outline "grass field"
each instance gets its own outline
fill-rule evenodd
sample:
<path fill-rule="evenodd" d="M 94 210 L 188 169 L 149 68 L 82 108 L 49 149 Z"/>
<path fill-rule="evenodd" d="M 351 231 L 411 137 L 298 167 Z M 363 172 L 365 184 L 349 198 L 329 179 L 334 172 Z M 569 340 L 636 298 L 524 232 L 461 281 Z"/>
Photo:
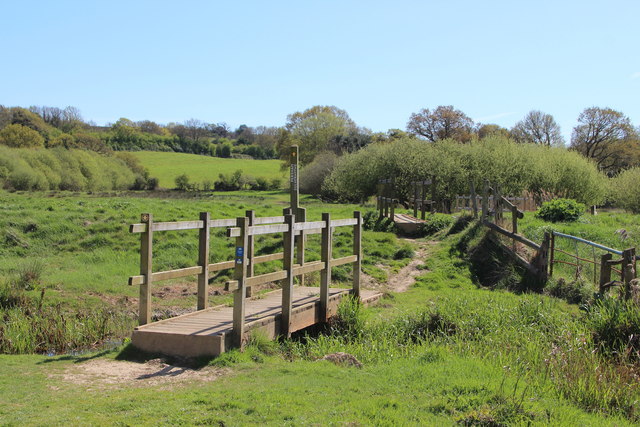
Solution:
<path fill-rule="evenodd" d="M 570 354 L 584 351 L 575 346 L 584 332 L 578 310 L 557 299 L 539 295 L 516 295 L 508 292 L 483 289 L 474 284 L 467 263 L 455 256 L 463 243 L 475 240 L 476 229 L 462 235 L 446 237 L 441 244 L 431 245 L 424 273 L 407 293 L 390 295 L 378 308 L 363 311 L 345 305 L 342 310 L 343 323 L 327 334 L 273 344 L 256 339 L 245 350 L 226 353 L 201 370 L 202 378 L 176 383 L 161 381 L 154 383 L 141 377 L 109 382 L 110 375 L 97 376 L 90 372 L 96 362 L 112 363 L 119 351 L 73 356 L 0 356 L 0 415 L 5 424 L 12 424 L 183 425 L 298 425 L 303 424 L 410 425 L 630 425 L 636 417 L 624 404 L 636 397 L 627 385 L 609 383 L 599 368 L 591 373 L 590 364 L 580 367 L 571 364 Z M 334 365 L 316 358 L 337 351 L 349 352 L 364 364 L 362 368 Z M 582 375 L 582 382 L 567 384 L 565 376 Z M 584 357 L 594 357 L 588 347 Z"/>
<path fill-rule="evenodd" d="M 187 173 L 191 182 L 200 183 L 205 180 L 216 181 L 220 173 L 231 174 L 237 170 L 242 170 L 243 174 L 251 176 L 255 178 L 262 177 L 270 180 L 276 178 L 284 180 L 286 174 L 280 168 L 282 162 L 278 160 L 258 160 L 228 159 L 191 154 L 143 151 L 131 152 L 136 158 L 138 158 L 143 166 L 149 169 L 151 176 L 159 178 L 159 185 L 163 188 L 175 188 L 175 177 Z"/>

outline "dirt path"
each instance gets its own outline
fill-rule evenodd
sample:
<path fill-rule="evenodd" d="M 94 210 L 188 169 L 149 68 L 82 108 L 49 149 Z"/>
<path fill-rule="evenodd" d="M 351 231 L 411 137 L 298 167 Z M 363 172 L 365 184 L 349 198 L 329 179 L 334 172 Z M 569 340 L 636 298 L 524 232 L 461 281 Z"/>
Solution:
<path fill-rule="evenodd" d="M 397 273 L 390 273 L 389 278 L 387 283 L 381 284 L 377 282 L 372 277 L 364 275 L 363 287 L 368 288 L 391 292 L 405 292 L 409 287 L 415 283 L 415 278 L 426 271 L 419 268 L 424 262 L 429 247 L 437 243 L 434 241 L 423 242 L 405 238 L 404 241 L 412 243 L 415 249 L 415 255 L 409 264 L 404 267 Z"/>

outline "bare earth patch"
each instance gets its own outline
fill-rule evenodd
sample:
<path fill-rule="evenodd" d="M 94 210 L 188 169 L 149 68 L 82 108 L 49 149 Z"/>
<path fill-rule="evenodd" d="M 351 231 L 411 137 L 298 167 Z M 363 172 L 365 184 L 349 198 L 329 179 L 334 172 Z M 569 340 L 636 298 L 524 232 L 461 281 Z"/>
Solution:
<path fill-rule="evenodd" d="M 410 263 L 401 269 L 398 273 L 389 275 L 389 281 L 385 284 L 379 284 L 371 276 L 363 275 L 363 281 L 362 285 L 367 288 L 393 292 L 403 292 L 407 291 L 409 287 L 415 283 L 415 278 L 426 271 L 418 268 L 423 264 L 426 257 L 427 248 L 437 243 L 436 241 L 420 242 L 410 239 L 404 239 L 404 240 L 413 242 L 417 245 L 414 256 Z"/>
<path fill-rule="evenodd" d="M 70 366 L 61 374 L 52 374 L 52 377 L 60 378 L 66 382 L 76 385 L 88 386 L 92 388 L 102 388 L 114 385 L 142 386 L 157 385 L 174 385 L 185 382 L 201 381 L 205 382 L 214 380 L 228 373 L 228 369 L 206 367 L 196 370 L 190 368 L 171 365 L 166 363 L 161 359 L 154 359 L 144 363 L 139 363 L 127 361 L 120 361 L 109 359 L 96 359 Z"/>

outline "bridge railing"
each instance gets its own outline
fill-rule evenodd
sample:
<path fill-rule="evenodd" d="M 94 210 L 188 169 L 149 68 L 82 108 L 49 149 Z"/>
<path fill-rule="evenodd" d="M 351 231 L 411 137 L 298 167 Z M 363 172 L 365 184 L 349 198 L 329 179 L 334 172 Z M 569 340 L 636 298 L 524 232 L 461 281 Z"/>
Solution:
<path fill-rule="evenodd" d="M 139 312 L 139 324 L 151 323 L 151 285 L 159 281 L 198 275 L 198 311 L 208 307 L 208 287 L 209 273 L 230 269 L 234 269 L 234 280 L 227 282 L 227 288 L 234 291 L 234 336 L 239 340 L 236 344 L 240 346 L 244 331 L 245 300 L 251 288 L 269 282 L 282 281 L 283 296 L 282 325 L 283 334 L 288 335 L 292 309 L 294 277 L 320 271 L 320 298 L 321 312 L 326 320 L 328 311 L 329 289 L 332 267 L 353 263 L 353 294 L 360 296 L 360 277 L 362 265 L 362 214 L 356 211 L 353 218 L 331 220 L 330 213 L 322 213 L 322 221 L 298 222 L 289 209 L 285 215 L 273 217 L 255 217 L 253 211 L 247 211 L 247 216 L 234 219 L 223 219 L 211 220 L 209 212 L 202 212 L 198 221 L 154 222 L 151 213 L 142 214 L 140 223 L 130 225 L 130 233 L 141 233 L 140 274 L 129 278 L 129 285 L 140 285 Z M 198 265 L 174 270 L 153 272 L 153 244 L 155 232 L 199 229 L 199 246 Z M 227 228 L 227 237 L 236 237 L 235 259 L 209 264 L 210 232 L 211 228 Z M 336 227 L 353 227 L 353 255 L 333 259 L 333 233 Z M 281 233 L 283 237 L 284 252 L 255 256 L 253 242 L 254 236 Z M 321 234 L 321 261 L 304 263 L 304 235 Z M 253 265 L 274 260 L 283 260 L 283 270 L 255 276 L 253 272 Z M 296 248 L 303 253 L 295 256 Z"/>

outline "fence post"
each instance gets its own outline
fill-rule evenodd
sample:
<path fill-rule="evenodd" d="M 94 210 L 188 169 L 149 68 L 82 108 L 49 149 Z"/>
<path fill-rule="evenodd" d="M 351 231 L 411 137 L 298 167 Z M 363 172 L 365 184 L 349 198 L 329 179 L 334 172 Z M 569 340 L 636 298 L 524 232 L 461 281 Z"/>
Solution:
<path fill-rule="evenodd" d="M 152 274 L 153 240 L 153 217 L 151 213 L 143 213 L 141 216 L 141 222 L 147 225 L 146 230 L 141 235 L 140 266 L 140 274 L 144 276 L 144 282 L 140 285 L 139 300 L 139 324 L 143 325 L 151 322 L 151 296 Z"/>
<path fill-rule="evenodd" d="M 511 207 L 512 221 L 512 231 L 515 235 L 516 234 L 518 233 L 518 227 L 517 223 L 518 219 L 518 208 L 515 204 Z"/>
<path fill-rule="evenodd" d="M 426 193 L 427 181 L 422 181 L 420 182 L 421 186 L 421 219 L 425 221 L 426 215 Z"/>
<path fill-rule="evenodd" d="M 284 248 L 284 268 L 287 272 L 287 277 L 282 282 L 282 316 L 281 333 L 286 337 L 290 336 L 291 315 L 292 311 L 293 291 L 294 276 L 293 272 L 295 245 L 295 224 L 293 215 L 285 215 L 285 222 L 289 229 L 283 235 L 284 240 L 283 244 Z"/>
<path fill-rule="evenodd" d="M 629 300 L 631 297 L 631 282 L 635 277 L 635 270 L 634 266 L 635 260 L 635 248 L 631 248 L 623 251 L 622 258 L 623 256 L 622 265 L 622 277 L 624 284 L 624 296 L 625 300 Z"/>
<path fill-rule="evenodd" d="M 354 218 L 356 218 L 357 222 L 353 229 L 353 252 L 357 257 L 356 261 L 353 264 L 353 293 L 355 297 L 360 298 L 360 284 L 362 265 L 362 231 L 363 223 L 361 211 L 354 211 Z"/>
<path fill-rule="evenodd" d="M 612 258 L 612 253 L 607 253 L 601 256 L 600 269 L 599 292 L 600 294 L 604 294 L 605 290 L 604 285 L 611 281 L 611 274 L 612 268 L 610 262 Z"/>
<path fill-rule="evenodd" d="M 297 252 L 296 257 L 297 263 L 301 266 L 303 266 L 305 261 L 305 252 L 306 238 L 304 230 L 300 230 L 300 234 L 296 238 L 296 248 Z M 295 217 L 295 223 L 302 223 L 306 221 L 306 208 L 298 208 Z M 300 274 L 299 283 L 302 286 L 304 286 L 305 280 L 305 276 Z"/>
<path fill-rule="evenodd" d="M 549 256 L 550 260 L 549 263 L 549 277 L 553 276 L 554 261 L 555 255 L 555 235 L 552 231 L 551 236 L 551 238 Z"/>
<path fill-rule="evenodd" d="M 390 217 L 393 222 L 395 219 L 395 207 L 396 199 L 391 198 L 393 199 L 391 199 L 390 213 Z"/>
<path fill-rule="evenodd" d="M 488 212 L 488 202 L 489 184 L 488 180 L 485 180 L 483 185 L 482 206 L 482 219 L 481 217 L 482 222 L 483 222 L 487 220 Z"/>
<path fill-rule="evenodd" d="M 475 187 L 473 179 L 470 179 L 470 195 L 472 202 L 473 214 L 474 218 L 478 219 L 478 209 L 476 196 Z"/>
<path fill-rule="evenodd" d="M 494 204 L 495 210 L 494 221 L 497 225 L 502 219 L 502 204 L 500 186 L 496 183 L 494 183 L 494 189 L 493 193 L 494 197 Z"/>
<path fill-rule="evenodd" d="M 239 348 L 243 348 L 244 337 L 245 315 L 246 286 L 247 270 L 247 251 L 246 251 L 248 240 L 248 218 L 242 217 L 238 217 L 236 221 L 237 228 L 240 228 L 240 235 L 236 239 L 235 265 L 234 276 L 234 280 L 237 281 L 237 288 L 234 292 L 233 321 L 233 335 L 234 345 Z"/>
<path fill-rule="evenodd" d="M 432 200 L 431 207 L 431 213 L 435 213 L 436 211 L 436 179 L 435 175 L 433 175 L 431 181 L 431 202 Z"/>
<path fill-rule="evenodd" d="M 202 267 L 202 271 L 198 276 L 197 306 L 197 310 L 202 310 L 208 308 L 208 285 L 209 273 L 208 269 L 210 249 L 210 212 L 200 212 L 200 220 L 203 221 L 203 227 L 199 231 L 199 257 L 198 264 Z"/>
<path fill-rule="evenodd" d="M 249 235 L 247 239 L 247 245 L 246 249 L 247 257 L 247 277 L 254 277 L 254 264 L 253 259 L 255 254 L 254 243 L 254 236 Z M 246 210 L 245 215 L 248 219 L 248 226 L 253 226 L 255 222 L 255 211 L 251 210 Z M 251 297 L 253 294 L 251 285 L 246 288 L 246 297 Z"/>
<path fill-rule="evenodd" d="M 320 310 L 323 321 L 327 322 L 329 315 L 328 309 L 329 295 L 329 290 L 331 279 L 332 240 L 331 217 L 330 213 L 322 213 L 322 220 L 325 224 L 325 228 L 322 229 L 321 236 L 321 260 L 325 265 L 324 269 L 320 271 Z"/>
<path fill-rule="evenodd" d="M 414 199 L 413 212 L 414 212 L 413 216 L 417 219 L 418 211 L 418 210 L 419 190 L 418 185 L 419 184 L 417 181 L 413 183 L 414 187 Z"/>
<path fill-rule="evenodd" d="M 540 253 L 538 270 L 539 280 L 543 282 L 546 282 L 548 278 L 549 252 L 551 237 L 551 233 L 545 231 L 544 238 L 539 253 Z"/>

